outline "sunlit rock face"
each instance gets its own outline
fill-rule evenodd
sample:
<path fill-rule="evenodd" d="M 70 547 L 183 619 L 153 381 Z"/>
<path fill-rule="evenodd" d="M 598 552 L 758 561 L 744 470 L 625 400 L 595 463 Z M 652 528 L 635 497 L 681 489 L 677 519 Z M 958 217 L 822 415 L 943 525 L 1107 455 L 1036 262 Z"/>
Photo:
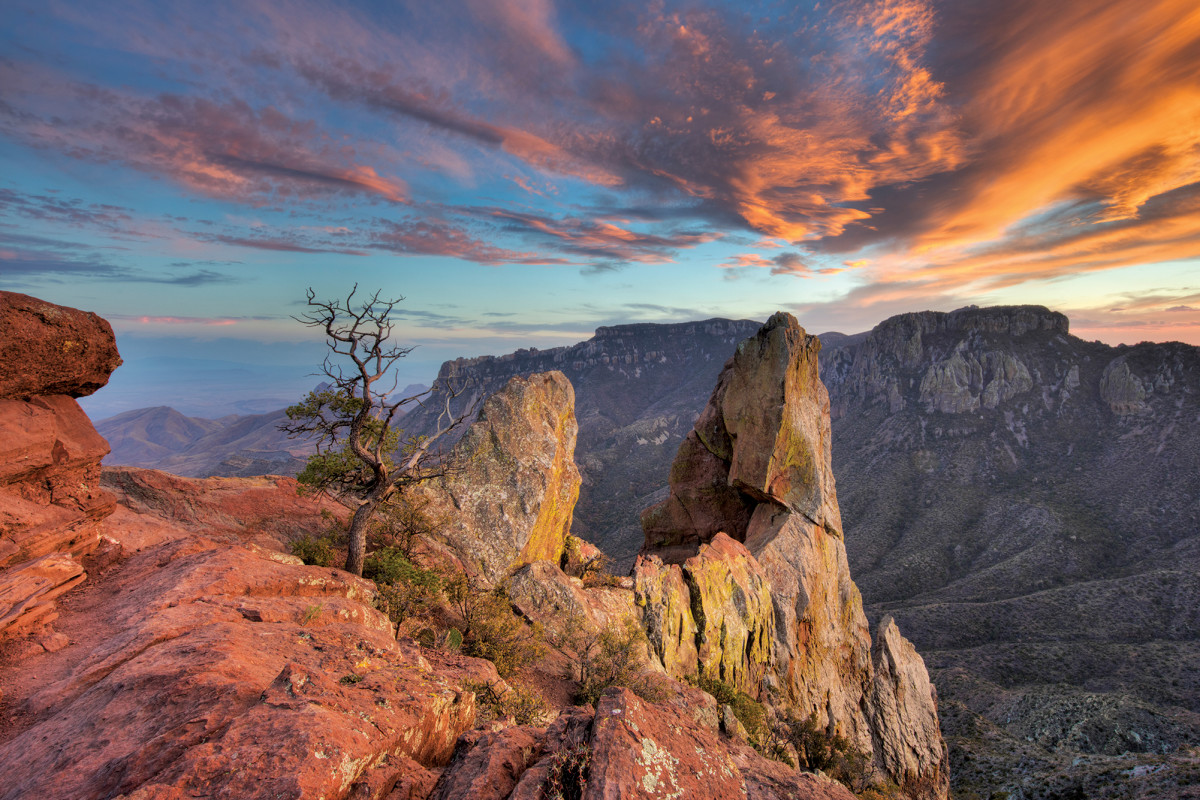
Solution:
<path fill-rule="evenodd" d="M 639 603 L 655 652 L 667 670 L 683 675 L 694 669 L 803 716 L 813 713 L 873 757 L 876 768 L 915 797 L 945 797 L 949 790 L 945 744 L 923 724 L 931 720 L 936 735 L 936 696 L 919 655 L 891 626 L 880 630 L 886 656 L 872 659 L 871 640 L 859 593 L 850 578 L 831 463 L 829 397 L 818 375 L 819 340 L 807 334 L 790 314 L 775 314 L 755 335 L 740 344 L 718 379 L 717 386 L 672 466 L 668 498 L 644 512 L 645 545 L 634 571 Z M 908 724 L 915 717 L 923 721 L 918 730 Z"/>
<path fill-rule="evenodd" d="M 557 564 L 562 556 L 580 486 L 580 476 L 573 460 L 578 426 L 574 414 L 574 389 L 562 373 L 554 371 L 525 377 L 516 376 L 483 403 L 481 413 L 454 447 L 446 476 L 416 487 L 416 493 L 430 502 L 430 511 L 448 520 L 442 535 L 464 564 L 491 582 L 503 578 L 512 567 L 542 559 Z"/>

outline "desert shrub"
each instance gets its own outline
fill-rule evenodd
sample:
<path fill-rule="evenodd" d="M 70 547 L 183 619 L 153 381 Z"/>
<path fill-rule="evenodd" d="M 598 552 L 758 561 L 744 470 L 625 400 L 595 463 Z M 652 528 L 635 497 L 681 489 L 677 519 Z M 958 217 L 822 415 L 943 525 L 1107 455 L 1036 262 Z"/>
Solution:
<path fill-rule="evenodd" d="M 720 705 L 728 705 L 732 708 L 734 715 L 746 730 L 752 743 L 759 747 L 766 741 L 768 728 L 765 706 L 745 693 L 718 679 L 706 677 L 702 675 L 697 683 L 700 688 L 714 697 Z"/>
<path fill-rule="evenodd" d="M 379 590 L 380 606 L 394 623 L 399 625 L 415 614 L 424 611 L 438 600 L 442 587 L 442 580 L 435 572 L 414 565 L 397 548 L 385 548 L 371 554 L 364 560 L 363 576 L 375 581 Z"/>
<path fill-rule="evenodd" d="M 305 626 L 319 619 L 323 612 L 323 604 L 319 603 L 307 606 L 301 620 L 301 625 Z"/>
<path fill-rule="evenodd" d="M 588 744 L 580 744 L 570 747 L 566 747 L 551 755 L 549 772 L 543 787 L 543 795 L 549 800 L 582 800 L 589 775 L 592 753 Z"/>
<path fill-rule="evenodd" d="M 796 751 L 800 768 L 808 770 L 820 770 L 854 791 L 861 791 L 867 788 L 866 782 L 869 763 L 866 755 L 857 749 L 846 737 L 839 733 L 830 734 L 820 723 L 815 713 L 811 713 L 806 719 L 791 717 L 781 722 L 783 734 Z"/>
<path fill-rule="evenodd" d="M 514 613 L 504 583 L 489 590 L 479 586 L 466 575 L 459 575 L 446 583 L 446 597 L 465 625 L 462 634 L 462 650 L 465 654 L 490 660 L 501 676 L 508 677 L 533 663 L 545 655 L 544 633 L 539 625 L 530 625 Z"/>
<path fill-rule="evenodd" d="M 411 558 L 418 543 L 424 538 L 435 538 L 448 522 L 447 515 L 437 512 L 431 505 L 429 500 L 408 490 L 402 490 L 390 498 L 380 510 L 368 531 L 367 538 L 369 549 L 396 548 L 407 558 Z"/>
<path fill-rule="evenodd" d="M 499 684 L 485 682 L 467 681 L 464 687 L 475 693 L 478 706 L 484 718 L 491 720 L 512 717 L 517 725 L 529 725 L 544 724 L 551 710 L 549 705 L 541 695 L 535 691 L 515 686 L 504 687 Z"/>
<path fill-rule="evenodd" d="M 291 542 L 291 554 L 298 557 L 307 565 L 313 565 L 323 567 L 332 567 L 336 560 L 336 537 L 331 534 L 316 536 L 307 533 Z"/>
<path fill-rule="evenodd" d="M 439 645 L 444 649 L 452 652 L 456 652 L 460 651 L 463 645 L 463 637 L 461 632 L 456 628 L 452 627 L 445 631 L 439 640 Z"/>
<path fill-rule="evenodd" d="M 567 624 L 568 647 L 574 654 L 570 676 L 580 684 L 575 696 L 575 702 L 595 705 L 606 688 L 625 687 L 649 702 L 658 702 L 665 698 L 665 688 L 659 676 L 649 671 L 644 661 L 646 646 L 645 633 L 634 619 L 628 618 L 619 626 L 592 634 L 581 621 Z M 569 629 L 578 632 L 572 637 Z"/>

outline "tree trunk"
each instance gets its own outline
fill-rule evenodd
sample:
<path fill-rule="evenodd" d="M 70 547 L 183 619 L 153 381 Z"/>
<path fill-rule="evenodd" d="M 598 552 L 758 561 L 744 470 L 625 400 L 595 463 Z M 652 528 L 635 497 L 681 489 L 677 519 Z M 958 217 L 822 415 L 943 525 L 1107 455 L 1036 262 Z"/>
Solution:
<path fill-rule="evenodd" d="M 381 500 L 369 496 L 357 508 L 352 518 L 348 532 L 348 553 L 345 570 L 357 576 L 362 576 L 365 557 L 366 535 L 368 524 Z"/>

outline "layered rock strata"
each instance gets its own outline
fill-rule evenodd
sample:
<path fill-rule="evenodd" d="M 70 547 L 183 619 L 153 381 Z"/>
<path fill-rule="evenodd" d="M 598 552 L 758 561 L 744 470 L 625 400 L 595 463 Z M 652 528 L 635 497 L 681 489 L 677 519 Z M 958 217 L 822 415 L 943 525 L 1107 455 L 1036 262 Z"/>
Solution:
<path fill-rule="evenodd" d="M 110 325 L 98 316 L 13 293 L 0 292 L 0 569 L 8 568 L 0 576 L 0 631 L 27 628 L 53 616 L 52 599 L 86 577 L 77 557 L 93 550 L 100 542 L 99 521 L 114 511 L 114 498 L 100 488 L 100 462 L 109 449 L 75 400 L 103 386 L 120 361 Z"/>
<path fill-rule="evenodd" d="M 429 503 L 429 511 L 448 520 L 442 535 L 466 567 L 494 582 L 515 566 L 541 560 L 557 563 L 561 560 L 580 486 L 580 476 L 573 459 L 578 426 L 574 414 L 574 390 L 562 372 L 553 371 L 525 377 L 516 376 L 483 403 L 481 412 L 452 450 L 447 473 L 443 477 L 417 486 L 414 493 Z"/>
<path fill-rule="evenodd" d="M 644 622 L 663 666 L 678 677 L 703 673 L 802 716 L 812 714 L 871 755 L 877 771 L 902 786 L 913 797 L 946 797 L 949 786 L 945 747 L 937 730 L 936 696 L 919 655 L 888 625 L 876 632 L 883 649 L 873 664 L 870 637 L 859 594 L 850 577 L 831 466 L 829 399 L 818 373 L 819 340 L 806 334 L 790 314 L 775 314 L 755 336 L 740 344 L 672 467 L 669 497 L 643 514 L 646 543 L 634 573 Z"/>

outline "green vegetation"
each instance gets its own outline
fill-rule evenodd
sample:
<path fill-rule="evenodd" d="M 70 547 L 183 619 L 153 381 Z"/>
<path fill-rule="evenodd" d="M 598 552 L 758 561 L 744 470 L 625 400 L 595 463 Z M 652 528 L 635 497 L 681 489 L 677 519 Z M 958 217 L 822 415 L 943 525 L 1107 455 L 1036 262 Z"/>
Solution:
<path fill-rule="evenodd" d="M 533 690 L 515 686 L 506 686 L 485 682 L 467 681 L 464 687 L 475 693 L 477 702 L 484 718 L 493 720 L 511 717 L 517 725 L 532 725 L 545 724 L 546 717 L 551 715 L 551 708 L 542 696 Z"/>
<path fill-rule="evenodd" d="M 872 788 L 867 785 L 869 762 L 867 756 L 855 748 L 849 740 L 838 732 L 830 733 L 828 729 L 820 724 L 816 714 L 812 713 L 806 718 L 787 717 L 777 727 L 775 732 L 795 750 L 800 768 L 807 770 L 819 770 L 845 785 L 853 791 L 860 792 Z M 880 787 L 874 787 L 875 791 L 881 791 Z"/>
<path fill-rule="evenodd" d="M 302 616 L 301 625 L 306 626 L 319 618 L 323 612 L 323 605 L 318 603 L 318 604 L 309 605 Z"/>
<path fill-rule="evenodd" d="M 537 625 L 529 625 L 514 613 L 507 592 L 507 586 L 502 584 L 490 590 L 479 588 L 466 574 L 459 574 L 445 584 L 445 595 L 464 623 L 462 635 L 462 649 L 465 654 L 492 661 L 501 676 L 507 677 L 523 669 L 541 658 L 545 652 L 542 629 Z"/>
<path fill-rule="evenodd" d="M 323 567 L 331 567 L 335 563 L 337 542 L 333 535 L 327 534 L 320 536 L 313 536 L 308 533 L 290 543 L 291 554 L 299 558 L 307 565 L 313 565 Z"/>
<path fill-rule="evenodd" d="M 767 736 L 768 729 L 765 705 L 718 679 L 708 678 L 702 675 L 698 682 L 699 688 L 713 696 L 720 705 L 728 705 L 732 708 L 734 715 L 746 730 L 753 745 L 760 749 Z"/>
<path fill-rule="evenodd" d="M 565 648 L 574 654 L 570 677 L 578 682 L 579 688 L 575 696 L 576 702 L 595 705 L 606 688 L 625 687 L 649 702 L 658 702 L 665 698 L 665 689 L 659 676 L 649 671 L 644 661 L 647 645 L 645 633 L 635 620 L 628 618 L 620 626 L 592 633 L 581 619 L 570 620 L 564 626 L 566 634 L 562 639 Z"/>
<path fill-rule="evenodd" d="M 398 626 L 415 614 L 426 611 L 438 601 L 443 582 L 437 573 L 414 565 L 397 548 L 385 548 L 369 555 L 364 562 L 364 576 L 375 581 L 379 589 L 381 610 L 385 611 L 394 624 Z"/>

